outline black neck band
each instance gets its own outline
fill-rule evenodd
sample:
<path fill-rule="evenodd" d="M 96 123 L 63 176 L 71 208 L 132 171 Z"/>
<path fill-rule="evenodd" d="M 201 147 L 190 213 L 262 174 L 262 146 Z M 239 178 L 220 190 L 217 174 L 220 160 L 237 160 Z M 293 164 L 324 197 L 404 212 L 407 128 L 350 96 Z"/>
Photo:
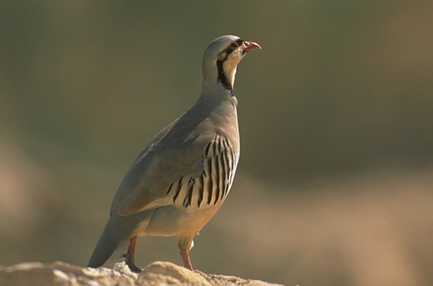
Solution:
<path fill-rule="evenodd" d="M 225 59 L 217 61 L 218 76 L 218 80 L 223 86 L 223 87 L 229 90 L 232 90 L 233 88 L 233 87 L 228 80 L 226 75 L 224 71 L 223 64 L 227 57 Z"/>

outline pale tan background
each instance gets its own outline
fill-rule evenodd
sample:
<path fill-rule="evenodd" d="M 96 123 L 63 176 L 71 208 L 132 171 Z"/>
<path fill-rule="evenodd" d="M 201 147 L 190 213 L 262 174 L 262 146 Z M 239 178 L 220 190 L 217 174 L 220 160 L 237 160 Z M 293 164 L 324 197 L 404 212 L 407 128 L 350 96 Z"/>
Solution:
<path fill-rule="evenodd" d="M 433 70 L 433 1 L 319 1 L 309 0 L 277 1 L 111 1 L 47 1 L 1 1 L 0 6 L 0 210 L 0 264 L 6 265 L 33 260 L 50 261 L 59 259 L 84 266 L 106 219 L 112 195 L 132 160 L 154 133 L 190 106 L 199 95 L 201 54 L 211 39 L 230 32 L 261 43 L 265 50 L 250 55 L 240 67 L 237 87 L 242 140 L 240 170 L 228 201 L 220 213 L 196 240 L 193 256 L 196 266 L 205 271 L 232 274 L 295 285 L 431 285 L 433 281 Z M 176 243 L 170 239 L 141 239 L 138 263 L 144 265 L 156 259 L 178 261 Z"/>

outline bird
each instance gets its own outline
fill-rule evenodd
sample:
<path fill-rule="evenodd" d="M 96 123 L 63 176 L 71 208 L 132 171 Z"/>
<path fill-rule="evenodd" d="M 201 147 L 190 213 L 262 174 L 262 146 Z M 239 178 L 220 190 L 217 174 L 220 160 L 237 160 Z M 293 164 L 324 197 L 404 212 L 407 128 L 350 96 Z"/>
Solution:
<path fill-rule="evenodd" d="M 122 180 L 113 198 L 108 221 L 98 241 L 87 266 L 95 268 L 102 266 L 123 243 L 128 243 L 127 249 L 124 255 L 125 262 L 134 273 L 142 271 L 135 263 L 135 254 L 137 238 L 143 236 L 169 236 L 176 237 L 180 254 L 185 268 L 193 270 L 191 255 L 195 237 L 218 211 L 226 199 L 233 183 L 240 156 L 240 143 L 237 110 L 238 101 L 233 91 L 238 64 L 250 51 L 263 48 L 256 42 L 243 40 L 236 35 L 223 35 L 213 40 L 204 52 L 202 64 L 202 82 L 200 95 L 192 107 L 158 133 L 138 156 Z"/>

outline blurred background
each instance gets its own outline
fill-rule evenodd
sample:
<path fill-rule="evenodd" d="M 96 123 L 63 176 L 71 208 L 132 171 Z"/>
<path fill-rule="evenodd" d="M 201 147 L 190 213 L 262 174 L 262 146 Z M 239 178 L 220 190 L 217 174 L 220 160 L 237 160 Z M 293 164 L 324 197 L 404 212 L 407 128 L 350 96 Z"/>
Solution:
<path fill-rule="evenodd" d="M 433 191 L 433 1 L 375 1 L 371 0 L 337 1 L 294 0 L 290 1 L 83 1 L 0 1 L 0 264 L 9 265 L 24 261 L 47 261 L 60 260 L 85 265 L 107 218 L 111 199 L 122 177 L 135 157 L 157 131 L 192 105 L 199 94 L 201 56 L 208 43 L 217 36 L 230 33 L 261 43 L 265 50 L 249 55 L 240 66 L 237 78 L 242 153 L 239 171 L 229 199 L 221 211 L 196 240 L 192 261 L 203 271 L 229 274 L 295 285 L 431 285 L 433 281 Z M 139 242 L 138 264 L 143 266 L 155 260 L 179 261 L 175 239 L 142 238 Z"/>

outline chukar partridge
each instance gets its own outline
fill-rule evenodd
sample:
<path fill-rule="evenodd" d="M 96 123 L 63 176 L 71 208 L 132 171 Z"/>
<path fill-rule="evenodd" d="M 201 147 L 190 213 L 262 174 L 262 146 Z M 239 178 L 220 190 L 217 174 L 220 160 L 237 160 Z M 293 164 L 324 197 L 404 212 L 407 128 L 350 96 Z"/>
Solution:
<path fill-rule="evenodd" d="M 233 93 L 237 65 L 248 52 L 261 47 L 258 43 L 242 40 L 234 35 L 226 35 L 217 38 L 211 42 L 204 54 L 202 66 L 202 85 L 201 96 L 189 110 L 158 133 L 145 150 L 138 156 L 123 179 L 113 199 L 109 219 L 88 264 L 91 267 L 98 267 L 104 264 L 121 242 L 130 241 L 125 257 L 126 262 L 132 271 L 140 271 L 133 260 L 138 236 L 176 236 L 184 266 L 192 270 L 191 253 L 194 238 L 216 213 L 227 198 L 234 178 L 239 158 L 239 135 L 237 113 L 237 100 Z"/>

